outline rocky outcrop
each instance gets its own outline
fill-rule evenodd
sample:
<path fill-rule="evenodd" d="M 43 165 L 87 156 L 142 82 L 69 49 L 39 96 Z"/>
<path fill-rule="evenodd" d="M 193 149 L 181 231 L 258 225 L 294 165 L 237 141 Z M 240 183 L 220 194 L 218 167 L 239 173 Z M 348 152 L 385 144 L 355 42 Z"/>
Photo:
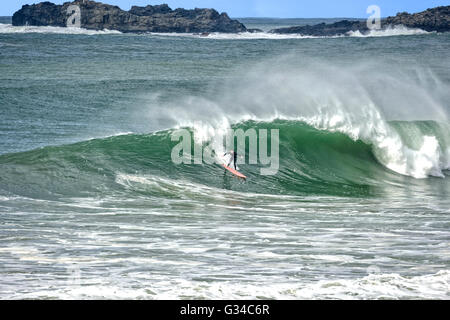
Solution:
<path fill-rule="evenodd" d="M 427 31 L 446 32 L 450 31 L 450 6 L 443 6 L 430 9 L 416 14 L 400 13 L 393 17 L 389 17 L 381 20 L 382 29 L 392 28 L 396 26 L 404 26 L 408 28 L 415 28 Z M 292 33 L 310 36 L 331 36 L 344 35 L 351 31 L 359 31 L 363 34 L 370 32 L 365 21 L 355 21 L 343 20 L 338 22 L 330 24 L 320 23 L 322 24 L 291 27 L 275 29 L 270 31 L 271 33 L 288 34 L 292 34 Z"/>
<path fill-rule="evenodd" d="M 66 27 L 68 19 L 74 11 L 68 12 L 70 5 L 77 5 L 80 9 L 80 22 L 82 28 L 97 30 L 109 29 L 124 32 L 170 32 L 191 33 L 214 32 L 234 33 L 246 31 L 246 27 L 236 20 L 230 19 L 226 13 L 219 14 L 215 9 L 198 9 L 190 10 L 180 9 L 172 10 L 167 4 L 142 7 L 133 6 L 130 11 L 122 11 L 119 7 L 92 1 L 82 0 L 78 0 L 58 5 L 48 2 L 30 5 L 25 5 L 13 15 L 12 22 L 14 26 L 22 26 L 26 25 Z"/>
<path fill-rule="evenodd" d="M 393 17 L 389 17 L 381 21 L 384 25 L 389 26 L 403 25 L 409 28 L 418 28 L 427 31 L 446 32 L 450 31 L 450 6 L 443 6 L 434 8 L 415 14 L 409 14 L 405 12 L 399 13 Z"/>
<path fill-rule="evenodd" d="M 164 14 L 169 13 L 173 10 L 166 4 L 161 4 L 163 5 L 157 5 L 153 6 L 149 5 L 145 7 L 132 6 L 132 7 L 129 11 L 129 13 L 140 16 L 150 16 L 154 14 Z"/>
<path fill-rule="evenodd" d="M 357 21 L 343 20 L 330 24 L 321 23 L 314 25 L 297 26 L 284 28 L 276 29 L 269 31 L 270 33 L 289 34 L 298 34 L 310 36 L 329 36 L 342 35 L 352 31 L 360 30 L 360 31 L 364 32 L 368 31 L 368 29 L 365 22 Z"/>

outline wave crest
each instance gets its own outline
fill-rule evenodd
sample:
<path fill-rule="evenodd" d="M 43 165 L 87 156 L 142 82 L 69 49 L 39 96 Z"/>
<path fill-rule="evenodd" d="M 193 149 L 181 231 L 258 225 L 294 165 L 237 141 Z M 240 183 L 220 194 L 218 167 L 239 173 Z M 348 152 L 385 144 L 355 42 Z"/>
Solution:
<path fill-rule="evenodd" d="M 0 33 L 7 34 L 26 34 L 31 33 L 54 34 L 59 34 L 82 35 L 94 35 L 117 34 L 121 34 L 121 32 L 113 30 L 106 30 L 108 29 L 98 31 L 96 30 L 90 30 L 82 28 L 63 27 L 41 26 L 14 26 L 10 24 L 0 24 Z"/>
<path fill-rule="evenodd" d="M 409 28 L 401 25 L 399 26 L 389 27 L 385 29 L 379 30 L 371 30 L 367 33 L 361 33 L 359 30 L 355 31 L 351 31 L 347 33 L 348 36 L 355 37 L 378 37 L 397 36 L 420 35 L 426 34 L 430 34 L 432 32 L 428 32 L 421 29 L 415 28 Z"/>

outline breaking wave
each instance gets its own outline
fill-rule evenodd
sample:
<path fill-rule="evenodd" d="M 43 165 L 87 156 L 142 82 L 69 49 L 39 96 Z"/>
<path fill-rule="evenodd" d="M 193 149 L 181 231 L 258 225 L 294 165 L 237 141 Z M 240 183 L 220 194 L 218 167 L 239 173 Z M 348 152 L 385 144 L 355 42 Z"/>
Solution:
<path fill-rule="evenodd" d="M 54 34 L 63 34 L 86 35 L 94 35 L 117 34 L 121 34 L 121 32 L 113 30 L 99 30 L 101 31 L 94 30 L 90 30 L 82 28 L 69 28 L 63 27 L 41 26 L 13 26 L 10 24 L 0 24 L 0 34 L 24 34 L 31 33 Z"/>
<path fill-rule="evenodd" d="M 368 33 L 364 34 L 359 31 L 351 31 L 346 35 L 323 37 L 313 36 L 298 34 L 278 34 L 266 32 L 223 33 L 214 32 L 202 35 L 193 33 L 148 33 L 146 34 L 152 36 L 171 37 L 187 37 L 220 40 L 275 40 L 298 39 L 325 38 L 337 38 L 349 36 L 352 37 L 376 37 L 393 36 L 414 35 L 431 34 L 421 29 L 410 29 L 400 25 L 395 27 L 382 30 L 372 30 Z M 51 27 L 53 26 L 13 26 L 10 24 L 0 24 L 0 34 L 24 34 L 31 33 L 54 34 L 94 35 L 124 34 L 116 30 L 92 30 L 81 28 Z"/>
<path fill-rule="evenodd" d="M 348 32 L 348 36 L 355 37 L 377 37 L 396 36 L 419 35 L 428 34 L 432 33 L 416 28 L 408 28 L 404 26 L 397 26 L 379 30 L 371 30 L 367 33 L 362 33 L 358 30 L 359 31 L 352 31 Z"/>

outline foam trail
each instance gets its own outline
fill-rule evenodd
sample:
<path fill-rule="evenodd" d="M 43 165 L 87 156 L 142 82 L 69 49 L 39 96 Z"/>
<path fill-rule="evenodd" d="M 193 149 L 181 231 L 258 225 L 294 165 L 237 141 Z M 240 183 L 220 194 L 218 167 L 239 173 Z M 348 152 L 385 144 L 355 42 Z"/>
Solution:
<path fill-rule="evenodd" d="M 214 281 L 210 282 L 186 280 L 181 278 L 171 279 L 159 279 L 151 282 L 143 276 L 141 280 L 146 284 L 146 289 L 131 289 L 128 283 L 121 278 L 114 279 L 115 283 L 105 283 L 94 277 L 89 280 L 97 285 L 86 284 L 69 286 L 59 283 L 52 283 L 52 287 L 44 286 L 39 290 L 33 291 L 25 290 L 21 292 L 12 291 L 4 296 L 8 299 L 35 299 L 53 297 L 60 299 L 186 299 L 186 297 L 200 299 L 275 299 L 428 299 L 448 299 L 448 286 L 450 279 L 450 273 L 446 271 L 440 271 L 436 273 L 410 277 L 405 277 L 398 274 L 372 274 L 361 278 L 351 279 L 320 280 L 312 283 L 302 283 L 296 282 L 286 283 L 282 281 L 270 284 L 222 282 Z"/>
<path fill-rule="evenodd" d="M 35 33 L 50 34 L 63 34 L 86 35 L 93 35 L 116 34 L 121 34 L 121 32 L 113 30 L 107 30 L 107 29 L 99 31 L 95 30 L 91 30 L 80 28 L 67 28 L 63 27 L 41 26 L 13 26 L 9 24 L 0 24 L 0 33 L 7 34 Z"/>

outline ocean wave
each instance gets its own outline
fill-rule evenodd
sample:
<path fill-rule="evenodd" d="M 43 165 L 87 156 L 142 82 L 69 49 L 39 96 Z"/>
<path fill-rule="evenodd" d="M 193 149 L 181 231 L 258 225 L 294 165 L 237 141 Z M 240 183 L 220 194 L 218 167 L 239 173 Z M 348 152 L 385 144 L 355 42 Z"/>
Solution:
<path fill-rule="evenodd" d="M 276 40 L 297 39 L 301 39 L 318 38 L 318 37 L 302 35 L 298 34 L 279 34 L 264 32 L 258 32 L 250 33 L 252 32 L 232 33 L 223 33 L 213 32 L 205 34 L 181 33 L 147 33 L 150 35 L 166 37 L 181 37 L 196 38 L 216 40 Z"/>
<path fill-rule="evenodd" d="M 192 188 L 191 183 L 217 189 L 226 189 L 258 194 L 358 196 L 378 195 L 391 186 L 410 187 L 431 176 L 446 179 L 450 165 L 450 127 L 445 107 L 449 95 L 448 85 L 433 74 L 414 66 L 394 66 L 372 62 L 339 66 L 320 61 L 278 56 L 274 62 L 270 60 L 238 73 L 230 82 L 225 82 L 210 95 L 168 97 L 161 94 L 151 95 L 147 102 L 151 108 L 139 110 L 140 121 L 151 122 L 156 114 L 170 129 L 148 134 L 123 134 L 104 138 L 92 139 L 68 145 L 54 146 L 19 153 L 0 155 L 1 193 L 46 199 L 102 195 L 110 196 L 120 193 L 160 197 L 178 197 L 179 190 Z M 172 141 L 172 133 L 178 128 L 187 128 L 192 134 L 193 144 L 210 143 L 216 154 L 223 153 L 223 145 L 215 144 L 214 137 L 223 136 L 229 129 L 280 130 L 279 169 L 274 176 L 261 176 L 262 164 L 243 164 L 242 168 L 249 180 L 244 184 L 228 180 L 220 165 L 203 163 L 196 165 L 177 165 L 172 162 L 171 152 L 178 142 Z"/>
<path fill-rule="evenodd" d="M 118 281 L 113 285 L 99 279 L 92 279 L 95 285 L 81 283 L 70 286 L 62 286 L 54 283 L 52 288 L 42 288 L 33 292 L 19 292 L 3 295 L 7 299 L 44 299 L 48 298 L 67 299 L 153 299 L 157 300 L 168 299 L 251 299 L 282 299 L 286 300 L 297 299 L 388 299 L 394 300 L 401 299 L 449 299 L 450 271 L 440 271 L 436 273 L 417 276 L 404 276 L 397 274 L 372 274 L 356 279 L 331 279 L 308 283 L 293 281 L 286 283 L 281 282 L 269 284 L 247 284 L 243 283 L 210 281 L 206 282 L 181 279 L 154 280 L 148 283 L 146 277 L 139 276 L 139 280 L 146 288 L 132 288 Z"/>
<path fill-rule="evenodd" d="M 89 140 L 69 145 L 47 147 L 26 152 L 0 155 L 1 178 L 3 185 L 0 189 L 5 193 L 33 198 L 55 200 L 62 198 L 77 198 L 88 195 L 115 196 L 119 198 L 141 196 L 164 199 L 195 200 L 218 202 L 223 198 L 235 197 L 234 191 L 244 192 L 246 197 L 257 194 L 290 196 L 301 195 L 367 196 L 380 193 L 386 188 L 407 183 L 412 187 L 414 183 L 403 179 L 399 173 L 425 179 L 429 174 L 444 177 L 442 170 L 449 160 L 441 150 L 449 150 L 445 139 L 450 126 L 433 122 L 395 123 L 386 124 L 395 135 L 391 137 L 372 132 L 372 141 L 354 140 L 342 131 L 320 130 L 304 122 L 289 120 L 276 120 L 269 122 L 248 121 L 232 125 L 233 129 L 279 130 L 279 169 L 274 176 L 261 176 L 262 163 L 248 164 L 249 145 L 244 156 L 246 163 L 240 165 L 248 178 L 248 182 L 229 179 L 220 165 L 206 162 L 177 165 L 171 162 L 171 153 L 178 141 L 171 141 L 174 129 L 151 134 L 129 134 Z M 406 142 L 392 138 L 410 132 L 412 127 L 423 135 L 408 137 Z M 190 128 L 192 143 L 196 143 L 196 135 L 200 129 Z M 398 162 L 405 167 L 394 167 Z M 414 150 L 414 144 L 419 145 L 418 150 Z M 268 144 L 272 143 L 269 135 Z"/>
<path fill-rule="evenodd" d="M 348 36 L 353 37 L 380 37 L 397 36 L 420 35 L 429 34 L 433 32 L 428 32 L 421 29 L 415 28 L 410 28 L 400 25 L 401 26 L 390 27 L 380 30 L 371 30 L 367 33 L 362 33 L 358 30 L 356 31 L 351 31 L 347 33 Z"/>
<path fill-rule="evenodd" d="M 179 289 L 171 290 L 156 290 L 156 299 L 180 298 L 184 296 L 199 298 L 214 299 L 310 299 L 448 299 L 448 287 L 450 280 L 450 271 L 441 271 L 435 274 L 412 277 L 406 277 L 396 274 L 371 274 L 362 278 L 349 280 L 344 279 L 328 280 L 322 280 L 315 283 L 305 284 L 280 283 L 276 284 L 253 285 L 214 283 L 208 285 L 200 283 L 196 285 L 189 283 L 180 283 Z"/>
<path fill-rule="evenodd" d="M 419 29 L 414 29 L 401 26 L 396 26 L 381 30 L 371 30 L 368 34 L 358 31 L 349 31 L 346 35 L 326 36 L 314 36 L 298 34 L 280 34 L 265 32 L 254 32 L 226 33 L 214 32 L 202 34 L 194 33 L 163 33 L 151 32 L 143 34 L 148 36 L 169 37 L 180 37 L 208 39 L 217 40 L 277 40 L 300 39 L 327 38 L 358 37 L 379 37 L 392 36 L 415 35 L 429 34 L 432 33 Z M 102 35 L 109 34 L 122 34 L 120 31 L 104 29 L 105 30 L 92 30 L 81 28 L 74 28 L 43 26 L 13 26 L 10 24 L 0 24 L 0 33 L 7 34 L 35 33 L 50 34 Z"/>
<path fill-rule="evenodd" d="M 264 39 L 273 40 L 300 39 L 329 38 L 357 37 L 377 37 L 398 36 L 417 35 L 430 34 L 433 32 L 428 32 L 421 29 L 408 28 L 404 26 L 396 26 L 381 30 L 372 30 L 368 33 L 364 34 L 359 31 L 350 31 L 345 35 L 323 36 L 316 36 L 297 34 L 280 34 L 264 32 L 260 32 L 250 33 L 251 32 L 233 34 L 217 33 L 212 33 L 202 37 L 207 39 L 226 40 L 260 40 Z"/>
<path fill-rule="evenodd" d="M 161 115 L 171 119 L 178 125 L 193 128 L 203 140 L 222 134 L 234 124 L 250 121 L 271 123 L 276 120 L 280 120 L 306 123 L 313 128 L 326 132 L 341 133 L 355 141 L 361 141 L 372 148 L 373 154 L 379 163 L 396 173 L 417 178 L 425 178 L 431 176 L 444 177 L 443 170 L 448 169 L 450 144 L 447 112 L 445 107 L 448 96 L 448 85 L 432 74 L 415 66 L 387 66 L 374 61 L 342 66 L 332 65 L 310 59 L 299 62 L 297 57 L 290 56 L 267 61 L 243 72 L 238 82 L 225 83 L 218 94 L 219 98 L 189 97 L 167 102 L 151 101 Z M 391 125 L 390 119 L 404 120 L 405 125 Z M 425 122 L 422 126 L 419 121 L 435 121 L 436 125 L 430 123 L 431 129 Z"/>
<path fill-rule="evenodd" d="M 24 34 L 31 33 L 54 34 L 59 34 L 82 35 L 94 35 L 117 34 L 121 34 L 121 32 L 113 30 L 106 30 L 108 29 L 98 31 L 79 28 L 54 27 L 50 26 L 13 26 L 10 24 L 0 24 L 0 34 Z"/>
<path fill-rule="evenodd" d="M 396 27 L 391 27 L 381 30 L 371 30 L 367 33 L 361 33 L 359 30 L 355 31 L 351 31 L 344 35 L 324 36 L 317 36 L 298 34 L 281 34 L 266 32 L 252 32 L 230 33 L 221 33 L 215 32 L 202 34 L 184 33 L 147 33 L 150 35 L 166 37 L 180 37 L 197 38 L 217 40 L 278 40 L 301 39 L 333 38 L 358 37 L 378 37 L 399 36 L 416 35 L 431 34 L 434 32 L 428 32 L 421 29 L 413 28 L 408 28 L 404 26 L 394 26 Z"/>

